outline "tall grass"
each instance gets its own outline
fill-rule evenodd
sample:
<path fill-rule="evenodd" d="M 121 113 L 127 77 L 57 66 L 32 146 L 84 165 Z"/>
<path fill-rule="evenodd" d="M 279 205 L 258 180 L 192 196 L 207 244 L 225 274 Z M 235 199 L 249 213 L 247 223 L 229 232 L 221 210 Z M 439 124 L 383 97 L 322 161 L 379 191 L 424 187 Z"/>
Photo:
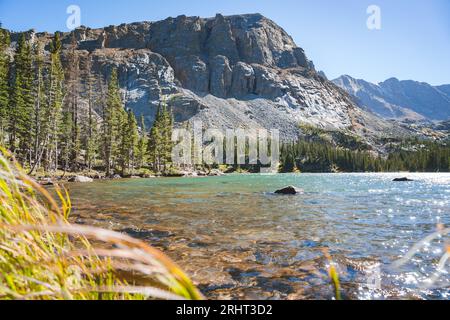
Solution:
<path fill-rule="evenodd" d="M 336 268 L 336 266 L 330 254 L 328 249 L 323 249 L 323 253 L 329 264 L 328 270 L 328 274 L 332 285 L 333 285 L 334 291 L 334 296 L 336 300 L 342 300 L 341 289 L 339 274 Z"/>
<path fill-rule="evenodd" d="M 25 174 L 23 170 L 5 150 L 0 149 L 0 299 L 86 300 L 147 299 L 203 299 L 201 294 L 181 269 L 164 254 L 142 242 L 120 233 L 87 226 L 74 225 L 68 221 L 71 210 L 70 197 L 64 189 L 57 188 L 57 199 Z"/>

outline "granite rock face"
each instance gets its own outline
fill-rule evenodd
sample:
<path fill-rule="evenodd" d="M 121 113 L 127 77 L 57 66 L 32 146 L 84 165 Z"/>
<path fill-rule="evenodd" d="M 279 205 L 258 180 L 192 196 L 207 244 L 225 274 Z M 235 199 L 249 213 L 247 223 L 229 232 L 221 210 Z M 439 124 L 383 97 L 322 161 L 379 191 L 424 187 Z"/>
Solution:
<path fill-rule="evenodd" d="M 281 27 L 259 14 L 224 16 L 219 14 L 213 18 L 205 18 L 180 16 L 156 22 L 142 22 L 96 29 L 81 27 L 70 33 L 64 33 L 62 37 L 64 48 L 63 56 L 67 56 L 72 42 L 76 39 L 76 50 L 80 58 L 80 69 L 84 68 L 87 60 L 92 59 L 92 71 L 105 82 L 113 68 L 117 68 L 125 106 L 133 110 L 138 115 L 144 115 L 149 126 L 153 122 L 159 102 L 168 98 L 177 123 L 200 120 L 206 125 L 218 128 L 256 128 L 279 129 L 283 139 L 295 139 L 299 133 L 299 122 L 336 130 L 350 130 L 360 135 L 376 135 L 381 131 L 398 135 L 398 130 L 390 124 L 374 117 L 359 108 L 348 94 L 318 74 L 305 53 Z M 47 50 L 51 39 L 51 34 L 30 32 L 27 38 L 33 41 L 37 38 L 47 43 Z M 18 34 L 13 34 L 13 42 L 18 39 Z M 80 102 L 85 97 L 81 93 Z"/>
<path fill-rule="evenodd" d="M 229 60 L 226 56 L 218 55 L 212 58 L 211 64 L 210 87 L 209 87 L 211 94 L 221 98 L 226 98 L 230 92 L 232 80 L 232 70 L 229 63 Z"/>

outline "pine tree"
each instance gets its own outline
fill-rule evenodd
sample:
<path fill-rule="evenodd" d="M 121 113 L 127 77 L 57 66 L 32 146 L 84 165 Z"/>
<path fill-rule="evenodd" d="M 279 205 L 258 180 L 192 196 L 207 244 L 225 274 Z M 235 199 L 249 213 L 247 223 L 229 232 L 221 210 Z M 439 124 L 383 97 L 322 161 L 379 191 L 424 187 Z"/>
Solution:
<path fill-rule="evenodd" d="M 45 151 L 44 166 L 46 171 L 52 171 L 57 170 L 58 166 L 60 126 L 61 126 L 62 114 L 62 108 L 64 96 L 64 75 L 60 57 L 62 48 L 59 33 L 56 33 L 50 47 L 51 57 L 48 84 L 48 92 L 47 101 L 44 112 L 45 116 L 41 129 L 45 136 Z"/>
<path fill-rule="evenodd" d="M 168 166 L 171 162 L 171 158 L 173 146 L 172 137 L 174 122 L 173 115 L 171 109 L 166 105 L 168 104 L 164 104 L 163 117 L 164 115 L 163 130 L 164 128 L 163 135 L 164 138 L 163 143 L 163 147 L 164 171 L 166 171 Z"/>
<path fill-rule="evenodd" d="M 33 83 L 32 56 L 30 44 L 25 41 L 25 36 L 22 34 L 19 39 L 14 59 L 14 72 L 9 114 L 10 126 L 10 150 L 15 153 L 19 161 L 23 164 L 31 160 L 32 137 L 30 133 L 31 132 L 32 116 L 34 108 L 34 102 L 32 89 Z"/>
<path fill-rule="evenodd" d="M 3 29 L 0 29 L 0 145 L 4 145 L 6 141 L 7 137 L 8 117 L 9 93 L 9 61 L 10 59 L 6 51 L 10 44 L 10 37 L 9 32 Z"/>
<path fill-rule="evenodd" d="M 118 80 L 117 70 L 113 68 L 108 86 L 107 99 L 104 113 L 103 130 L 104 139 L 103 143 L 105 168 L 107 176 L 110 176 L 120 156 L 120 145 L 122 136 L 121 133 L 122 127 L 126 118 L 126 113 L 122 104 Z"/>
<path fill-rule="evenodd" d="M 42 142 L 45 141 L 45 136 L 42 131 L 42 124 L 45 123 L 44 117 L 46 98 L 46 88 L 44 80 L 44 67 L 43 44 L 38 41 L 34 44 L 33 51 L 34 78 L 33 83 L 33 90 L 34 106 L 32 130 L 33 148 L 33 153 L 32 157 L 33 163 L 29 174 L 32 174 L 36 168 L 40 166 L 40 161 L 43 150 L 45 147 Z"/>
<path fill-rule="evenodd" d="M 95 163 L 96 157 L 98 151 L 97 134 L 97 121 L 94 114 L 94 106 L 95 100 L 94 90 L 96 79 L 92 71 L 92 57 L 89 56 L 86 66 L 86 90 L 87 94 L 88 110 L 87 119 L 85 122 L 83 137 L 83 147 L 85 151 L 85 163 L 89 171 L 92 169 L 93 163 Z"/>
<path fill-rule="evenodd" d="M 74 34 L 72 33 L 71 45 L 68 54 L 68 68 L 66 76 L 67 92 L 65 107 L 71 116 L 71 124 L 68 123 L 69 119 L 66 120 L 66 129 L 70 128 L 71 143 L 70 156 L 70 166 L 73 170 L 77 170 L 78 166 L 78 160 L 80 153 L 81 146 L 80 137 L 81 132 L 79 124 L 79 115 L 78 100 L 80 92 L 79 83 L 80 85 L 80 79 L 79 75 L 80 71 L 79 64 L 79 58 L 76 50 L 77 46 L 77 42 Z"/>
<path fill-rule="evenodd" d="M 159 105 L 157 112 L 153 125 L 150 131 L 150 135 L 148 143 L 148 153 L 150 161 L 155 172 L 160 172 L 161 154 L 161 146 L 160 144 L 162 139 L 161 130 L 161 111 Z"/>
<path fill-rule="evenodd" d="M 148 134 L 146 130 L 144 115 L 141 115 L 140 120 L 140 128 L 139 137 L 136 150 L 136 164 L 139 169 L 143 168 L 146 163 L 148 159 L 147 149 L 148 143 Z"/>
<path fill-rule="evenodd" d="M 60 159 L 63 169 L 66 173 L 66 171 L 70 170 L 71 162 L 71 156 L 73 149 L 72 130 L 73 124 L 72 113 L 68 110 L 64 110 L 62 114 L 62 120 L 60 123 L 59 137 Z"/>
<path fill-rule="evenodd" d="M 157 113 L 155 119 L 153 126 L 150 132 L 149 145 L 148 149 L 151 163 L 155 172 L 166 171 L 171 160 L 171 155 L 173 144 L 172 142 L 173 120 L 172 112 L 168 109 L 166 103 L 163 101 L 158 107 Z"/>
<path fill-rule="evenodd" d="M 133 172 L 135 165 L 135 159 L 138 142 L 138 138 L 139 138 L 136 118 L 130 109 L 127 113 L 127 118 L 122 127 L 122 135 L 120 149 L 121 149 L 120 156 L 120 163 L 122 175 L 126 175 L 127 171 Z"/>

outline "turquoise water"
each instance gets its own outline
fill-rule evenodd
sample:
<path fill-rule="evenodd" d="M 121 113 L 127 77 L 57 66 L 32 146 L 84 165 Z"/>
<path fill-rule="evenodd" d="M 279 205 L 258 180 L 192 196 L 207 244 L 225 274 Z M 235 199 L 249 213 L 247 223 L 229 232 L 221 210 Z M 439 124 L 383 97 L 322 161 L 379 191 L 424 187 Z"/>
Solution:
<path fill-rule="evenodd" d="M 289 174 L 271 176 L 257 175 L 233 175 L 222 177 L 166 179 L 144 179 L 96 182 L 92 184 L 68 185 L 75 205 L 73 219 L 79 223 L 89 223 L 128 233 L 162 249 L 185 269 L 208 297 L 227 299 L 333 299 L 333 291 L 328 279 L 327 270 L 330 262 L 324 257 L 323 250 L 328 249 L 341 277 L 343 296 L 350 299 L 403 299 L 407 298 L 448 299 L 450 294 L 448 273 L 440 273 L 437 282 L 425 287 L 426 280 L 436 273 L 437 262 L 445 252 L 445 237 L 428 244 L 412 260 L 400 269 L 392 269 L 392 263 L 408 252 L 414 244 L 435 231 L 439 224 L 450 225 L 450 174 L 408 174 L 415 182 L 393 183 L 392 178 L 405 176 L 401 174 Z M 288 185 L 293 185 L 306 191 L 303 195 L 291 196 L 274 195 L 273 191 Z"/>

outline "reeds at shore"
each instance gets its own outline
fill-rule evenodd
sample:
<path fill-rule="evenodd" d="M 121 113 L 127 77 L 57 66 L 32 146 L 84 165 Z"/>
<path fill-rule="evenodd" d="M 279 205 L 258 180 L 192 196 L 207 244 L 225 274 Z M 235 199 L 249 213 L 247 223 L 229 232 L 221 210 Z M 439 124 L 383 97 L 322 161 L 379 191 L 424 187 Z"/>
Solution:
<path fill-rule="evenodd" d="M 64 189 L 56 187 L 57 199 L 32 179 L 28 177 L 8 152 L 2 149 L 0 153 L 0 299 L 83 300 L 123 300 L 146 299 L 203 299 L 202 295 L 179 267 L 160 251 L 138 240 L 117 232 L 92 227 L 70 224 L 69 219 L 71 208 L 70 197 Z"/>

